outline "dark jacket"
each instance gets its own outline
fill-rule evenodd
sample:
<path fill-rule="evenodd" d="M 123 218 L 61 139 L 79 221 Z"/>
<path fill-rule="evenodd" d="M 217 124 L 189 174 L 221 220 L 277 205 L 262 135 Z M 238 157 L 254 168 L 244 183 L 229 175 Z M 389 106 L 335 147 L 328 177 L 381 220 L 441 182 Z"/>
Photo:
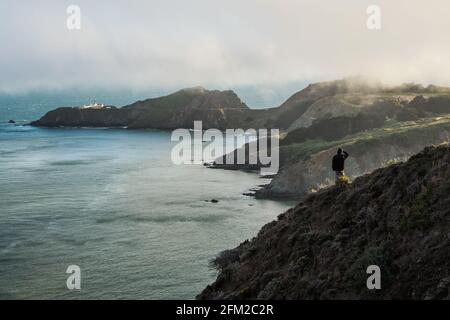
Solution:
<path fill-rule="evenodd" d="M 344 152 L 340 154 L 336 154 L 333 158 L 332 163 L 332 170 L 335 171 L 343 171 L 344 169 L 344 164 L 349 155 L 346 151 L 342 151 Z"/>

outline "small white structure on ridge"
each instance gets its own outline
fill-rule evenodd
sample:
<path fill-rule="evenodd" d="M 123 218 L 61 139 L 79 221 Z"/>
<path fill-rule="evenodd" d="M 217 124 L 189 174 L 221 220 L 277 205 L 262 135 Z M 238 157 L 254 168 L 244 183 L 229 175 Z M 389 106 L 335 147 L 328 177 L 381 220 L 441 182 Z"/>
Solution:
<path fill-rule="evenodd" d="M 104 108 L 104 104 L 98 104 L 98 103 L 94 101 L 94 103 L 92 103 L 89 105 L 84 105 L 84 106 L 80 108 L 82 109 L 100 109 Z"/>

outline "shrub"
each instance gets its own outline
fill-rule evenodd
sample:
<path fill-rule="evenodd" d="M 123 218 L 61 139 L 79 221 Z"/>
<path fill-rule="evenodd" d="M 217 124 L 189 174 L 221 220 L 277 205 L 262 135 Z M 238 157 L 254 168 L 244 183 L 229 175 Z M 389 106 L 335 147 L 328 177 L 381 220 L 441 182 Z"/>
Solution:
<path fill-rule="evenodd" d="M 340 183 L 338 184 L 348 185 L 350 182 L 350 178 L 348 176 L 344 175 L 342 176 L 340 176 L 338 182 Z"/>

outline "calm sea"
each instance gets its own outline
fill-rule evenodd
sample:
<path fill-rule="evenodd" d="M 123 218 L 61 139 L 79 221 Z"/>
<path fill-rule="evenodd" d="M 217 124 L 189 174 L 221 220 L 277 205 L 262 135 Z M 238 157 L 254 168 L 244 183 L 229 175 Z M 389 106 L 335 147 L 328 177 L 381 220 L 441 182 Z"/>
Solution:
<path fill-rule="evenodd" d="M 267 182 L 256 174 L 208 169 L 200 165 L 173 165 L 170 158 L 172 144 L 169 132 L 146 130 L 133 131 L 122 129 L 46 129 L 29 127 L 23 124 L 62 103 L 54 98 L 30 99 L 8 97 L 0 100 L 0 298 L 13 299 L 31 298 L 86 299 L 193 299 L 204 287 L 215 279 L 216 271 L 208 264 L 220 251 L 231 248 L 254 236 L 262 226 L 287 209 L 292 203 L 258 200 L 241 195 L 254 186 Z M 81 290 L 68 290 L 66 286 L 66 269 L 70 264 L 81 267 Z M 19 120 L 17 124 L 6 124 L 7 119 Z M 211 199 L 219 199 L 218 203 L 205 202 Z"/>

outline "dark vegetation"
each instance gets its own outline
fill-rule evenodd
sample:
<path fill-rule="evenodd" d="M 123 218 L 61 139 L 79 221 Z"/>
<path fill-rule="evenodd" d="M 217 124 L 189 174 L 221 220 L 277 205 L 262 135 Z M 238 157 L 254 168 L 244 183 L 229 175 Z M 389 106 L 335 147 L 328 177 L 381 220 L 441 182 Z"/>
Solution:
<path fill-rule="evenodd" d="M 265 225 L 256 237 L 232 250 L 225 251 L 214 261 L 220 272 L 216 281 L 199 295 L 199 299 L 448 299 L 450 283 L 450 196 L 450 149 L 448 145 L 427 148 L 404 163 L 395 164 L 358 178 L 348 186 L 333 186 L 307 197 L 294 208 L 280 215 L 278 220 Z M 382 290 L 368 290 L 366 286 L 366 268 L 370 265 L 377 265 L 381 268 Z"/>

